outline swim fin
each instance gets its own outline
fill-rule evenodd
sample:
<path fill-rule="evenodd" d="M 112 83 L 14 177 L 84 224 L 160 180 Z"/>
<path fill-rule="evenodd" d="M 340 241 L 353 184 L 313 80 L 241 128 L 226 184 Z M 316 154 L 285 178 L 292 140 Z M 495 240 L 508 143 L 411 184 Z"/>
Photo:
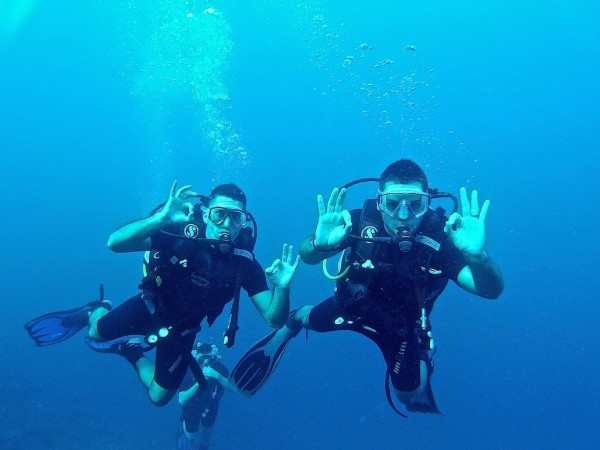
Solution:
<path fill-rule="evenodd" d="M 88 335 L 85 339 L 88 346 L 93 350 L 100 353 L 112 353 L 121 356 L 129 361 L 135 368 L 135 363 L 142 357 L 145 351 L 151 350 L 154 346 L 147 344 L 143 338 L 139 336 L 125 336 L 109 341 L 102 341 L 90 338 Z"/>
<path fill-rule="evenodd" d="M 411 412 L 417 412 L 438 414 L 442 415 L 435 399 L 431 385 L 431 378 L 434 369 L 433 358 L 425 351 L 421 351 L 420 360 L 426 364 L 427 370 L 427 377 L 426 384 L 423 390 L 415 400 L 411 404 L 405 403 L 406 409 Z M 391 382 L 390 377 L 390 369 L 388 365 L 385 380 L 385 391 L 387 400 L 389 404 L 395 412 L 403 417 L 409 417 L 397 409 L 392 398 L 390 387 Z"/>
<path fill-rule="evenodd" d="M 299 333 L 302 327 L 301 322 L 292 318 L 295 312 L 293 311 L 290 316 L 286 325 L 280 329 L 275 330 L 252 346 L 241 358 L 232 370 L 230 374 L 229 381 L 242 393 L 248 396 L 254 395 L 269 379 L 278 363 L 289 341 Z"/>
<path fill-rule="evenodd" d="M 431 383 L 431 372 L 429 372 L 426 386 L 425 388 L 419 397 L 414 403 L 406 405 L 406 410 L 413 412 L 417 412 L 438 414 L 442 414 L 438 407 L 437 403 L 433 394 Z"/>
<path fill-rule="evenodd" d="M 58 343 L 68 339 L 76 334 L 88 324 L 88 318 L 91 311 L 101 306 L 110 309 L 110 302 L 103 300 L 103 288 L 101 284 L 100 293 L 100 299 L 89 303 L 81 307 L 60 311 L 48 313 L 31 320 L 25 324 L 25 328 L 38 347 L 42 347 Z"/>

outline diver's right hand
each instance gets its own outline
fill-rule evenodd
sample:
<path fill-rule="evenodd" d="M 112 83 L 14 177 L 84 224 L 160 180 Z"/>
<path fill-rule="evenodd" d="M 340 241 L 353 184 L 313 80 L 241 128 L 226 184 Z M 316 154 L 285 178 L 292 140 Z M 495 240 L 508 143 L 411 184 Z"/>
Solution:
<path fill-rule="evenodd" d="M 164 207 L 156 214 L 160 214 L 163 221 L 173 224 L 185 222 L 188 222 L 194 219 L 193 206 L 189 201 L 192 197 L 199 195 L 192 190 L 192 185 L 186 185 L 178 189 L 177 188 L 177 180 L 175 180 L 170 191 L 169 198 Z"/>
<path fill-rule="evenodd" d="M 317 248 L 328 249 L 332 249 L 340 245 L 348 237 L 352 225 L 351 216 L 348 210 L 343 209 L 343 203 L 345 199 L 346 192 L 346 188 L 339 189 L 334 187 L 327 203 L 327 209 L 325 206 L 323 197 L 319 194 L 317 198 L 319 214 L 319 219 L 315 234 L 314 244 Z"/>
<path fill-rule="evenodd" d="M 203 366 L 202 369 L 203 374 L 207 379 L 210 378 L 218 378 L 219 374 L 216 370 L 209 366 Z"/>

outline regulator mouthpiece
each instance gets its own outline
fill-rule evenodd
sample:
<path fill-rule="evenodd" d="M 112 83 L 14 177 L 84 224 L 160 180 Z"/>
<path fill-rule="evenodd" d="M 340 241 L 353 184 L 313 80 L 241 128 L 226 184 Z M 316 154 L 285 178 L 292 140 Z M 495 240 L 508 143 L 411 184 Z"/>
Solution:
<path fill-rule="evenodd" d="M 231 252 L 232 246 L 231 238 L 230 234 L 226 232 L 222 232 L 219 236 L 219 250 L 221 254 L 227 254 Z"/>
<path fill-rule="evenodd" d="M 413 239 L 410 228 L 406 227 L 399 227 L 397 230 L 397 236 L 399 239 L 398 245 L 401 252 L 408 252 L 411 250 L 413 243 Z"/>

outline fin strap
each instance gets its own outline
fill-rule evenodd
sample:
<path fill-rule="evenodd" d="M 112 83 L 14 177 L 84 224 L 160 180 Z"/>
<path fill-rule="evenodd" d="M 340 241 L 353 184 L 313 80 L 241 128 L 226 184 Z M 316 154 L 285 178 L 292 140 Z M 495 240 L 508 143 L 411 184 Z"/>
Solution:
<path fill-rule="evenodd" d="M 389 367 L 386 371 L 385 382 L 385 391 L 387 400 L 389 404 L 394 411 L 401 416 L 405 418 L 408 418 L 408 416 L 399 411 L 393 402 L 389 385 L 390 383 L 390 376 Z"/>

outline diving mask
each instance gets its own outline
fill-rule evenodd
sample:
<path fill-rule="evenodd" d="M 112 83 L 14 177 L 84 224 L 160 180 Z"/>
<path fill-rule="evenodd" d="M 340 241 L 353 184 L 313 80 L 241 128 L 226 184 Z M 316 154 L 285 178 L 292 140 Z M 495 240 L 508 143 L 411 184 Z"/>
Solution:
<path fill-rule="evenodd" d="M 214 344 L 208 344 L 198 343 L 195 350 L 194 348 L 192 351 L 193 356 L 197 359 L 199 358 L 216 360 L 221 359 L 221 354 L 219 348 Z"/>
<path fill-rule="evenodd" d="M 221 207 L 212 207 L 208 209 L 208 217 L 210 221 L 216 225 L 222 225 L 228 217 L 229 217 L 233 226 L 237 228 L 242 227 L 246 223 L 248 218 L 247 213 L 241 210 L 237 209 L 232 209 Z"/>
<path fill-rule="evenodd" d="M 383 213 L 391 217 L 397 217 L 400 219 L 409 219 L 412 217 L 417 219 L 425 214 L 429 207 L 430 195 L 423 192 L 388 192 L 384 193 L 380 192 L 377 195 L 377 209 Z"/>
<path fill-rule="evenodd" d="M 407 191 L 405 192 L 387 192 L 385 193 L 379 192 L 377 196 L 377 208 L 383 213 L 391 217 L 396 217 L 400 219 L 406 220 L 410 218 L 420 218 L 427 212 L 430 202 L 430 195 L 419 191 Z"/>

